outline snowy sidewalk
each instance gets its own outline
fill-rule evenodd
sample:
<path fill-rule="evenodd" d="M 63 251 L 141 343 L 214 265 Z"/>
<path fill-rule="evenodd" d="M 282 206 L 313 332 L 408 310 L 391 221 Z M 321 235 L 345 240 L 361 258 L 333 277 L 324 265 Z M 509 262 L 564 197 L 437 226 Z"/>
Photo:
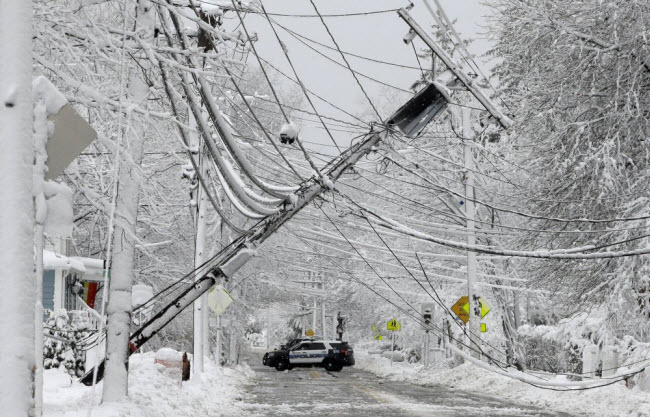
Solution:
<path fill-rule="evenodd" d="M 122 403 L 99 404 L 102 392 L 101 381 L 95 389 L 95 404 L 92 417 L 111 417 L 116 416 L 133 417 L 230 416 L 236 413 L 234 405 L 241 397 L 241 389 L 253 373 L 246 365 L 229 368 L 219 368 L 209 361 L 205 365 L 205 373 L 199 378 L 193 375 L 193 379 L 181 384 L 171 379 L 163 374 L 164 366 L 154 363 L 154 353 L 136 354 L 130 358 L 129 399 Z M 44 417 L 87 417 L 92 389 L 70 379 L 63 371 L 54 369 L 45 371 L 44 392 Z"/>
<path fill-rule="evenodd" d="M 609 417 L 635 417 L 650 416 L 650 394 L 637 389 L 627 389 L 622 382 L 600 388 L 580 391 L 560 392 L 538 388 L 488 371 L 469 363 L 450 369 L 425 368 L 419 364 L 393 363 L 391 368 L 389 359 L 356 350 L 357 367 L 394 381 L 401 381 L 419 385 L 442 385 L 462 391 L 492 396 L 523 405 L 535 406 L 547 410 L 554 410 L 575 415 L 581 415 Z"/>

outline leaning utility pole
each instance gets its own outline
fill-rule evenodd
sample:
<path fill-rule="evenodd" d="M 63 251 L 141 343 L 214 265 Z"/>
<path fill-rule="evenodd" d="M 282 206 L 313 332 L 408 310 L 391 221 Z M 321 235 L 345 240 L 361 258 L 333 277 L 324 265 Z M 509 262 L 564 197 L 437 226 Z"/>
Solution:
<path fill-rule="evenodd" d="M 34 147 L 32 135 L 33 122 L 32 75 L 32 2 L 24 0 L 4 0 L 0 17 L 0 201 L 0 264 L 3 268 L 0 298 L 0 332 L 2 339 L 0 346 L 0 362 L 3 374 L 0 380 L 0 409 L 5 416 L 25 416 L 34 414 L 34 373 L 35 365 L 34 312 L 35 308 L 34 273 L 34 224 L 33 179 Z"/>
<path fill-rule="evenodd" d="M 389 133 L 389 129 L 397 128 L 401 129 L 407 124 L 409 133 L 416 135 L 446 107 L 444 95 L 437 86 L 432 84 L 435 94 L 428 88 L 414 96 L 389 119 L 388 126 L 372 126 L 370 132 L 360 141 L 343 152 L 316 175 L 303 182 L 295 192 L 286 197 L 275 213 L 264 218 L 216 255 L 206 267 L 206 272 L 197 280 L 187 287 L 130 336 L 131 352 L 135 351 L 155 335 L 187 307 L 218 282 L 231 278 L 243 266 L 256 255 L 258 247 L 288 221 L 326 191 L 335 189 L 335 184 L 339 178 L 357 163 L 359 159 L 376 150 L 380 143 Z M 190 107 L 196 118 L 200 114 L 197 103 L 190 99 Z M 212 139 L 206 126 L 200 130 L 209 145 Z M 84 384 L 93 381 L 86 375 L 81 379 Z M 185 137 L 185 132 L 180 126 L 181 134 Z"/>
<path fill-rule="evenodd" d="M 322 172 L 323 177 L 313 178 L 302 184 L 299 190 L 295 192 L 292 202 L 285 202 L 283 207 L 275 214 L 269 216 L 258 223 L 251 229 L 248 234 L 240 237 L 216 256 L 210 269 L 203 276 L 190 286 L 180 295 L 156 314 L 131 336 L 131 341 L 136 349 L 141 346 L 158 333 L 161 329 L 184 309 L 214 285 L 219 280 L 229 278 L 255 255 L 257 247 L 276 232 L 284 224 L 313 201 L 318 196 L 329 189 L 338 179 L 362 157 L 374 150 L 379 143 L 388 132 L 383 129 L 379 131 L 372 131 L 361 141 L 344 152 L 338 160 L 332 164 L 329 169 Z"/>
<path fill-rule="evenodd" d="M 474 172 L 475 170 L 472 149 L 474 145 L 473 138 L 473 131 L 471 125 L 471 109 L 463 106 L 462 111 L 463 138 L 465 181 L 465 209 L 467 236 L 467 245 L 474 246 L 476 242 L 475 226 L 474 181 Z M 477 287 L 477 264 L 476 253 L 472 251 L 467 251 L 467 273 L 468 299 L 470 314 L 467 331 L 471 347 L 475 356 L 479 356 L 480 332 L 480 322 L 481 318 L 479 298 Z"/>

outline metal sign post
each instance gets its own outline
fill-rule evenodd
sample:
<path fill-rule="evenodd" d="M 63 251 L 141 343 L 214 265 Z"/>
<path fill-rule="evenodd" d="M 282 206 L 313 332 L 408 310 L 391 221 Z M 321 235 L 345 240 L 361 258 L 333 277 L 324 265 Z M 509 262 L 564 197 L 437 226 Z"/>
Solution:
<path fill-rule="evenodd" d="M 392 332 L 391 339 L 392 344 L 391 351 L 391 359 L 390 366 L 392 367 L 394 352 L 394 332 Z"/>
<path fill-rule="evenodd" d="M 392 343 L 391 352 L 391 367 L 392 367 L 394 351 L 394 342 L 395 332 L 400 330 L 401 328 L 401 324 L 394 318 L 388 322 L 387 325 L 387 330 L 391 331 L 391 345 Z"/>

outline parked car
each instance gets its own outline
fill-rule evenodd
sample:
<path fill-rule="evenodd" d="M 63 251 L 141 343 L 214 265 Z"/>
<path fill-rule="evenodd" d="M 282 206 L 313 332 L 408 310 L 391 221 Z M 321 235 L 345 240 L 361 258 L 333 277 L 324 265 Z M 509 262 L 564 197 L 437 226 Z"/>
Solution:
<path fill-rule="evenodd" d="M 351 366 L 355 364 L 354 353 L 352 347 L 346 342 L 331 340 L 310 340 L 299 343 L 288 349 L 272 352 L 274 355 L 269 355 L 267 365 L 273 366 L 279 371 L 281 371 L 295 367 L 305 367 L 320 366 L 324 368 L 328 371 L 339 371 L 346 366 Z"/>
<path fill-rule="evenodd" d="M 280 346 L 280 350 L 284 350 L 289 349 L 295 345 L 301 342 L 307 341 L 311 341 L 314 339 L 308 338 L 295 338 L 297 339 L 292 339 L 287 343 Z"/>
<path fill-rule="evenodd" d="M 262 359 L 263 365 L 267 366 L 274 367 L 276 362 L 274 358 L 275 358 L 276 354 L 281 351 L 285 351 L 290 348 L 299 343 L 305 341 L 310 341 L 313 339 L 305 338 L 298 338 L 296 339 L 292 339 L 285 344 L 280 345 L 280 347 L 274 351 L 266 352 Z"/>

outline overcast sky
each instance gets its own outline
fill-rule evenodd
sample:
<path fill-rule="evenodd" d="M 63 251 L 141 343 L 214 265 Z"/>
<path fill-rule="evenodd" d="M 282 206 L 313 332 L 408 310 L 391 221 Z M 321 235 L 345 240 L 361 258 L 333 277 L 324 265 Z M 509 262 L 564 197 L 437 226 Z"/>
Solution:
<path fill-rule="evenodd" d="M 402 39 L 408 30 L 406 23 L 394 12 L 361 16 L 326 18 L 326 22 L 342 50 L 378 60 L 418 67 L 418 63 L 411 46 L 403 43 Z M 304 84 L 311 90 L 353 114 L 360 114 L 368 109 L 367 102 L 353 77 L 347 69 L 334 64 L 302 44 L 281 28 L 276 29 L 288 48 L 289 53 Z M 479 0 L 439 0 L 451 19 L 457 19 L 455 26 L 462 36 L 472 38 L 476 41 L 469 50 L 475 55 L 480 55 L 490 46 L 484 37 L 485 16 L 490 12 Z M 419 77 L 419 69 L 402 68 L 370 62 L 353 57 L 348 57 L 350 64 L 356 71 L 406 90 Z M 247 28 L 258 33 L 260 39 L 256 45 L 261 56 L 286 73 L 292 75 L 291 70 L 266 20 L 262 16 L 250 15 L 246 19 Z M 394 9 L 408 5 L 406 0 L 315 0 L 321 14 L 337 14 Z M 280 24 L 302 35 L 327 45 L 334 46 L 319 18 L 279 17 L 272 17 Z M 314 14 L 314 9 L 309 0 L 263 0 L 268 13 Z M 312 126 L 318 124 L 303 121 L 301 135 L 302 139 L 325 144 L 331 142 L 323 130 Z M 379 105 L 389 88 L 364 78 L 359 78 L 373 101 Z M 430 27 L 433 20 L 421 0 L 413 0 L 416 7 L 409 12 L 423 27 Z M 318 100 L 314 100 L 320 113 L 339 118 L 347 117 Z M 333 131 L 335 138 L 342 146 L 347 146 L 354 133 Z M 312 46 L 337 61 L 342 62 L 339 53 L 316 45 Z M 226 24 L 232 29 L 238 19 L 230 13 L 226 16 L 233 19 Z M 255 59 L 251 55 L 248 62 L 256 66 Z M 419 40 L 416 44 L 418 49 L 423 48 L 423 44 Z M 382 117 L 388 117 L 387 110 L 383 108 Z M 328 147 L 318 147 L 323 153 Z M 373 120 L 367 112 L 366 120 Z"/>

